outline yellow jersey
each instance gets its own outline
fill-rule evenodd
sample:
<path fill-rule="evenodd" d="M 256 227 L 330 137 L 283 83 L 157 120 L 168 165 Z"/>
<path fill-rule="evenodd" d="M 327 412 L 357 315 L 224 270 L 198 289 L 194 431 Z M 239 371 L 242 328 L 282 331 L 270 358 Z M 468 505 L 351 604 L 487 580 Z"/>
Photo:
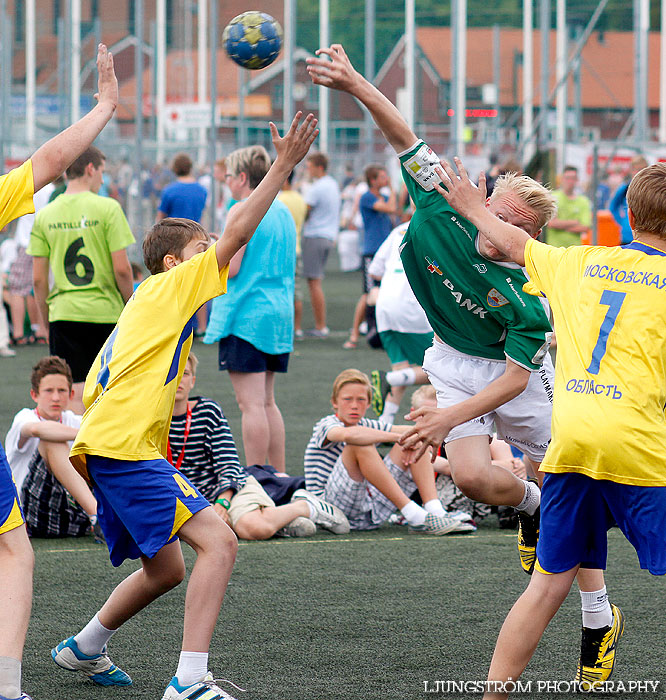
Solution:
<path fill-rule="evenodd" d="M 34 213 L 34 208 L 33 200 L 34 190 L 33 174 L 31 160 L 27 160 L 25 163 L 0 177 L 0 229 L 13 220 L 25 214 Z"/>
<path fill-rule="evenodd" d="M 666 402 L 666 253 L 638 241 L 621 247 L 581 247 L 555 248 L 530 239 L 525 248 L 526 268 L 531 278 L 525 290 L 546 295 L 552 309 L 557 340 L 557 354 L 551 442 L 541 467 L 546 473 L 577 472 L 596 479 L 646 487 L 666 486 L 666 423 L 664 413 Z"/>
<path fill-rule="evenodd" d="M 70 455 L 73 466 L 87 478 L 85 455 L 90 454 L 128 461 L 158 459 L 166 456 L 169 429 L 176 393 L 192 343 L 194 314 L 200 306 L 210 299 L 226 292 L 228 266 L 219 271 L 214 244 L 207 250 L 165 272 L 151 276 L 140 285 L 125 307 L 114 330 L 99 353 L 86 379 L 83 398 L 86 410 Z"/>

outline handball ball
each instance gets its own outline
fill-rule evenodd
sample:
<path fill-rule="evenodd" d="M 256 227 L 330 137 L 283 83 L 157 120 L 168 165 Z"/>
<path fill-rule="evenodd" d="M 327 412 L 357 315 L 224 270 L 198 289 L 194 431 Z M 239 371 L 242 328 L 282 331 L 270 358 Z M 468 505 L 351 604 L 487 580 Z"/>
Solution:
<path fill-rule="evenodd" d="M 271 64 L 279 54 L 282 43 L 282 30 L 279 23 L 270 15 L 257 11 L 249 11 L 241 14 L 232 19 L 224 30 L 222 40 L 223 45 L 230 58 L 244 68 L 255 70 L 263 68 Z"/>

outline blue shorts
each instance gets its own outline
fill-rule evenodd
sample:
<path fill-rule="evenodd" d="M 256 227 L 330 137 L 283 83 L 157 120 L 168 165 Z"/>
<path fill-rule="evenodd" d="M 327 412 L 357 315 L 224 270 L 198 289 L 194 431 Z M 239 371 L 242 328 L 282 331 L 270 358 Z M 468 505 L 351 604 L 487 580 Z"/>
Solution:
<path fill-rule="evenodd" d="M 218 357 L 220 371 L 251 373 L 271 372 L 286 373 L 289 359 L 289 353 L 275 354 L 268 354 L 259 350 L 250 343 L 238 337 L 232 335 L 220 339 Z"/>
<path fill-rule="evenodd" d="M 10 531 L 24 524 L 24 519 L 19 503 L 17 490 L 12 475 L 3 447 L 0 444 L 0 535 Z"/>
<path fill-rule="evenodd" d="M 88 471 L 93 482 L 93 494 L 97 500 L 98 518 L 106 539 L 112 564 L 117 567 L 126 559 L 136 559 L 142 556 L 152 558 L 164 546 L 177 539 L 176 535 L 181 526 L 195 513 L 209 506 L 208 502 L 192 484 L 165 459 L 134 461 L 119 460 L 93 455 L 86 455 Z"/>
<path fill-rule="evenodd" d="M 621 484 L 605 480 L 598 480 L 576 473 L 547 473 L 544 478 L 541 499 L 541 517 L 536 569 L 544 573 L 561 573 L 579 565 L 584 568 L 605 569 L 607 554 L 607 530 L 616 524 L 636 550 L 641 568 L 647 569 L 654 575 L 666 575 L 666 487 L 644 487 Z"/>

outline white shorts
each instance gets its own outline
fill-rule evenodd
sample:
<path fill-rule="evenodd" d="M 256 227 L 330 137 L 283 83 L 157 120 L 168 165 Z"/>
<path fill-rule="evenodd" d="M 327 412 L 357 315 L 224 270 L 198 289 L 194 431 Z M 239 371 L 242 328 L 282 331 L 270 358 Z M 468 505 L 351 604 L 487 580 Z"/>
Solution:
<path fill-rule="evenodd" d="M 498 437 L 515 446 L 535 462 L 541 462 L 551 438 L 551 422 L 554 376 L 552 361 L 547 353 L 541 369 L 531 373 L 526 389 L 518 396 L 489 413 L 455 427 L 448 435 L 445 442 L 450 442 L 465 437 L 481 435 L 492 435 L 494 426 Z M 505 362 L 466 355 L 435 339 L 432 347 L 426 351 L 423 368 L 437 392 L 437 407 L 450 407 L 474 396 L 505 372 Z"/>
<path fill-rule="evenodd" d="M 389 516 L 397 510 L 395 505 L 382 493 L 366 480 L 359 482 L 352 479 L 344 465 L 340 455 L 327 481 L 323 496 L 324 500 L 338 507 L 344 512 L 348 519 L 352 530 L 366 530 L 376 528 L 388 520 Z M 387 453 L 383 460 L 387 468 L 403 492 L 409 497 L 413 494 L 417 487 L 412 478 L 410 470 L 406 470 L 395 464 Z"/>

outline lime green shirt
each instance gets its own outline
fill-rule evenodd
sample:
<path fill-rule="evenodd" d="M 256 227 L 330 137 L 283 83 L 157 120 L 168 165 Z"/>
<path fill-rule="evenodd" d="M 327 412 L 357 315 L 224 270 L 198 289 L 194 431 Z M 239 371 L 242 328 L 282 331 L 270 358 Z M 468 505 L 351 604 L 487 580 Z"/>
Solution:
<path fill-rule="evenodd" d="M 589 228 L 591 225 L 591 209 L 589 199 L 583 195 L 572 198 L 570 198 L 561 190 L 555 190 L 553 194 L 556 200 L 558 209 L 557 214 L 557 219 L 568 220 L 574 220 Z M 549 226 L 546 233 L 546 242 L 550 245 L 558 247 L 568 247 L 574 245 L 580 245 L 581 241 L 581 234 L 561 229 L 557 229 Z"/>
<path fill-rule="evenodd" d="M 63 194 L 37 213 L 27 253 L 33 257 L 48 257 L 53 280 L 47 299 L 50 322 L 62 320 L 99 323 L 116 323 L 124 305 L 114 275 L 111 253 L 124 249 L 136 241 L 118 201 L 89 192 L 75 194 Z"/>

